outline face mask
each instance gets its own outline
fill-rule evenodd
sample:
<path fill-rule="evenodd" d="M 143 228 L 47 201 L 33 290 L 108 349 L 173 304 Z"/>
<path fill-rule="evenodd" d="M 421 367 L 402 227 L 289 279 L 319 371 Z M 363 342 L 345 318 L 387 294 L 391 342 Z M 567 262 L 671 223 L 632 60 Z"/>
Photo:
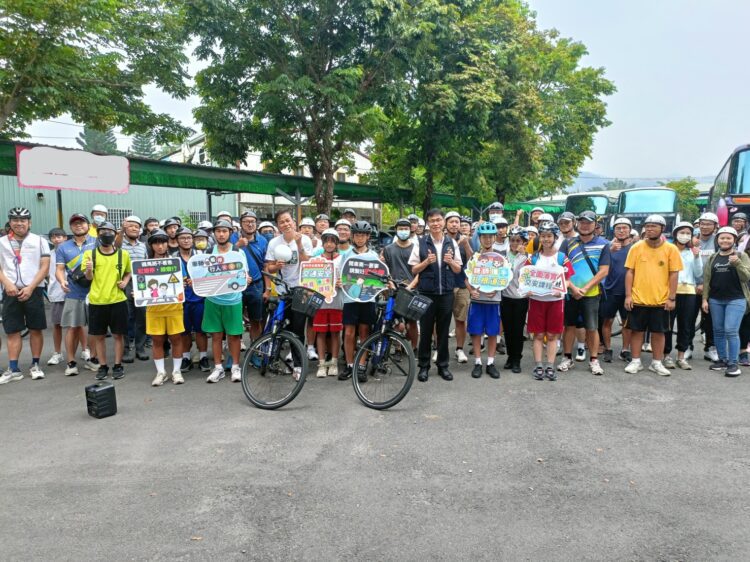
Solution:
<path fill-rule="evenodd" d="M 114 234 L 107 232 L 108 233 L 103 233 L 98 236 L 98 239 L 101 245 L 105 246 L 109 246 L 113 244 L 115 240 L 115 234 Z"/>
<path fill-rule="evenodd" d="M 693 236 L 696 237 L 700 236 L 700 229 L 698 228 L 694 228 L 693 232 Z"/>
<path fill-rule="evenodd" d="M 676 238 L 681 244 L 687 244 L 691 239 L 691 235 L 688 233 L 679 233 Z"/>
<path fill-rule="evenodd" d="M 489 222 L 495 224 L 502 216 L 502 214 L 493 213 L 489 215 Z"/>
<path fill-rule="evenodd" d="M 403 241 L 408 240 L 412 232 L 404 230 L 401 230 L 396 232 L 398 238 Z"/>
<path fill-rule="evenodd" d="M 274 237 L 274 236 L 273 232 L 267 232 L 262 234 L 262 236 L 268 241 L 272 240 Z"/>
<path fill-rule="evenodd" d="M 105 220 L 105 218 L 99 215 L 93 217 L 93 220 L 97 225 L 101 225 Z"/>
<path fill-rule="evenodd" d="M 199 240 L 196 240 L 194 243 L 196 249 L 200 250 L 204 250 L 206 249 L 208 245 L 207 240 L 203 239 Z"/>

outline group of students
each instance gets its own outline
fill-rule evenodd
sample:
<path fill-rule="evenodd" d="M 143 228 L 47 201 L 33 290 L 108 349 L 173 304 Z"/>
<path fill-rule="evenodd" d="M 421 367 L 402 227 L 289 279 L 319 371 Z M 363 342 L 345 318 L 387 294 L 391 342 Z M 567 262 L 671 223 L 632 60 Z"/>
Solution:
<path fill-rule="evenodd" d="M 184 383 L 183 374 L 194 368 L 191 351 L 196 345 L 199 370 L 209 373 L 207 382 L 219 382 L 229 370 L 232 382 L 241 380 L 240 357 L 246 325 L 252 340 L 261 334 L 269 295 L 284 291 L 262 272 L 280 276 L 291 288 L 299 284 L 300 264 L 314 256 L 333 261 L 339 274 L 349 256 L 383 259 L 393 278 L 433 301 L 419 322 L 406 322 L 403 329 L 418 353 L 419 381 L 427 381 L 432 363 L 443 380 L 450 380 L 449 326 L 454 325 L 456 362 L 467 363 L 467 335 L 475 363 L 470 376 L 500 378 L 494 355 L 508 352 L 503 368 L 520 374 L 526 331 L 532 338 L 533 378 L 552 381 L 589 355 L 589 369 L 593 375 L 604 375 L 603 363 L 613 362 L 612 325 L 618 314 L 624 322 L 620 359 L 627 362 L 626 373 L 642 371 L 641 352 L 649 346 L 653 356 L 648 370 L 668 376 L 673 368 L 690 369 L 696 317 L 702 314 L 706 359 L 728 376 L 740 375 L 739 365 L 750 365 L 746 350 L 750 337 L 749 292 L 748 219 L 741 212 L 734 215 L 731 227 L 720 228 L 716 215 L 705 212 L 695 224 L 681 222 L 668 234 L 663 216 L 649 216 L 638 234 L 627 218 L 616 218 L 612 241 L 598 235 L 599 224 L 594 212 L 563 213 L 555 220 L 541 209 L 533 209 L 527 226 L 520 226 L 520 212 L 510 225 L 499 202 L 489 206 L 486 218 L 475 223 L 457 213 L 431 209 L 422 220 L 413 215 L 397 220 L 394 241 L 376 253 L 370 245 L 372 226 L 348 209 L 334 225 L 326 214 L 297 222 L 291 210 L 279 210 L 273 224 L 246 210 L 235 223 L 230 213 L 221 212 L 214 223 L 201 223 L 196 231 L 185 228 L 177 216 L 164 220 L 127 217 L 118 230 L 107 218 L 107 208 L 95 204 L 89 217 L 78 212 L 69 218 L 70 234 L 54 228 L 46 239 L 31 232 L 31 212 L 19 207 L 9 210 L 6 236 L 0 237 L 0 281 L 3 287 L 3 323 L 8 343 L 9 368 L 0 376 L 0 385 L 24 378 L 18 362 L 24 331 L 28 329 L 32 360 L 29 372 L 33 380 L 45 377 L 40 362 L 46 326 L 45 297 L 49 300 L 54 349 L 47 365 L 58 365 L 66 358 L 65 375 L 78 375 L 77 358 L 101 380 L 110 376 L 105 338 L 112 335 L 115 351 L 110 375 L 116 380 L 125 376 L 124 364 L 148 360 L 151 347 L 156 374 L 151 384 Z M 341 291 L 311 319 L 288 309 L 289 328 L 307 345 L 308 359 L 318 361 L 317 376 L 366 377 L 365 367 L 353 365 L 357 342 L 367 337 L 376 319 L 376 304 L 352 301 Z M 131 261 L 138 259 L 180 257 L 185 285 L 185 303 L 136 307 L 133 298 Z M 194 293 L 186 262 L 197 253 L 220 254 L 240 250 L 248 276 L 244 292 L 204 298 Z M 486 293 L 472 286 L 465 270 L 474 253 L 499 252 L 514 270 L 513 280 L 504 290 Z M 544 296 L 521 293 L 519 271 L 528 265 L 562 273 L 566 287 Z M 170 375 L 166 366 L 166 353 L 174 358 Z M 208 358 L 208 335 L 211 339 L 213 367 Z M 675 332 L 677 357 L 670 356 Z M 343 346 L 344 366 L 339 370 L 339 355 Z M 556 366 L 559 345 L 563 356 Z"/>

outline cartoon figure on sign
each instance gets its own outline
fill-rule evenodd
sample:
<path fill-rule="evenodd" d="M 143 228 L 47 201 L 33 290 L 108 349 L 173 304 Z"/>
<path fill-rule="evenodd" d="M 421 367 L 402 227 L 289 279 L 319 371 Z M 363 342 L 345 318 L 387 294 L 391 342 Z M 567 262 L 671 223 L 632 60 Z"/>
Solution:
<path fill-rule="evenodd" d="M 351 288 L 349 292 L 352 299 L 359 299 L 362 291 L 362 287 L 364 286 L 364 278 L 359 278 L 356 282 Z"/>
<path fill-rule="evenodd" d="M 165 283 L 161 283 L 159 286 L 159 296 L 166 296 L 167 294 L 168 285 Z"/>
<path fill-rule="evenodd" d="M 151 279 L 148 283 L 148 288 L 151 294 L 151 297 L 155 298 L 159 296 L 159 292 L 158 288 L 159 282 L 155 279 Z"/>

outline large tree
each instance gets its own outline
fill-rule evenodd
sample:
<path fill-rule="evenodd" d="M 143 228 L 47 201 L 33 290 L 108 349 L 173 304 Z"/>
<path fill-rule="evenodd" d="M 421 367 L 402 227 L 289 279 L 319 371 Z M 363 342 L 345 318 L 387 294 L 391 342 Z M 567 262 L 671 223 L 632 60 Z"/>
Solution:
<path fill-rule="evenodd" d="M 53 118 L 68 113 L 77 121 L 103 130 L 111 126 L 120 126 L 126 135 L 151 130 L 160 142 L 185 136 L 189 131 L 167 115 L 154 113 L 144 102 L 144 86 L 152 84 L 178 98 L 185 98 L 189 92 L 185 70 L 187 58 L 183 52 L 184 35 L 182 3 L 163 0 L 4 0 L 0 5 L 0 137 L 23 137 L 26 126 L 33 121 Z"/>
<path fill-rule="evenodd" d="M 100 131 L 86 125 L 83 130 L 76 139 L 77 144 L 84 150 L 90 152 L 100 154 L 118 154 L 117 141 L 113 129 L 110 128 L 105 131 Z"/>
<path fill-rule="evenodd" d="M 314 179 L 317 208 L 321 212 L 330 212 L 336 169 L 352 164 L 351 154 L 379 128 L 385 118 L 376 100 L 391 79 L 391 63 L 399 46 L 400 34 L 394 31 L 394 23 L 402 12 L 394 8 L 397 3 L 365 0 L 322 0 L 315 2 L 299 0 L 225 0 L 221 2 L 194 2 L 189 14 L 190 30 L 200 41 L 195 54 L 209 64 L 195 77 L 201 104 L 194 112 L 206 135 L 206 145 L 212 159 L 223 165 L 245 160 L 249 148 L 259 150 L 268 170 L 277 172 L 306 165 Z"/>

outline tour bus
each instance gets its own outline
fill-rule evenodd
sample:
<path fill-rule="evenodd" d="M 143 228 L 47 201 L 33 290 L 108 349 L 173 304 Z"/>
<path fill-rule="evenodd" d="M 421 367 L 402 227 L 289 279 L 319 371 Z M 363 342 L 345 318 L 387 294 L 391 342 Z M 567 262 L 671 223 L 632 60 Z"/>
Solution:
<path fill-rule="evenodd" d="M 709 193 L 709 208 L 715 211 L 719 218 L 721 227 L 727 225 L 731 216 L 738 212 L 750 213 L 750 144 L 746 144 L 735 149 L 727 160 L 717 176 Z"/>
<path fill-rule="evenodd" d="M 588 192 L 569 195 L 565 202 L 565 211 L 572 212 L 576 217 L 582 212 L 587 210 L 594 211 L 602 224 L 605 236 L 609 236 L 611 232 L 610 223 L 610 218 L 615 210 L 617 201 L 615 198 L 605 194 Z"/>
<path fill-rule="evenodd" d="M 616 207 L 616 212 L 610 220 L 610 226 L 614 224 L 615 217 L 627 217 L 632 223 L 635 230 L 641 232 L 645 218 L 652 214 L 659 214 L 665 218 L 667 225 L 664 232 L 669 237 L 675 224 L 681 220 L 678 210 L 676 192 L 669 188 L 653 188 L 639 188 L 624 190 L 619 195 Z"/>

